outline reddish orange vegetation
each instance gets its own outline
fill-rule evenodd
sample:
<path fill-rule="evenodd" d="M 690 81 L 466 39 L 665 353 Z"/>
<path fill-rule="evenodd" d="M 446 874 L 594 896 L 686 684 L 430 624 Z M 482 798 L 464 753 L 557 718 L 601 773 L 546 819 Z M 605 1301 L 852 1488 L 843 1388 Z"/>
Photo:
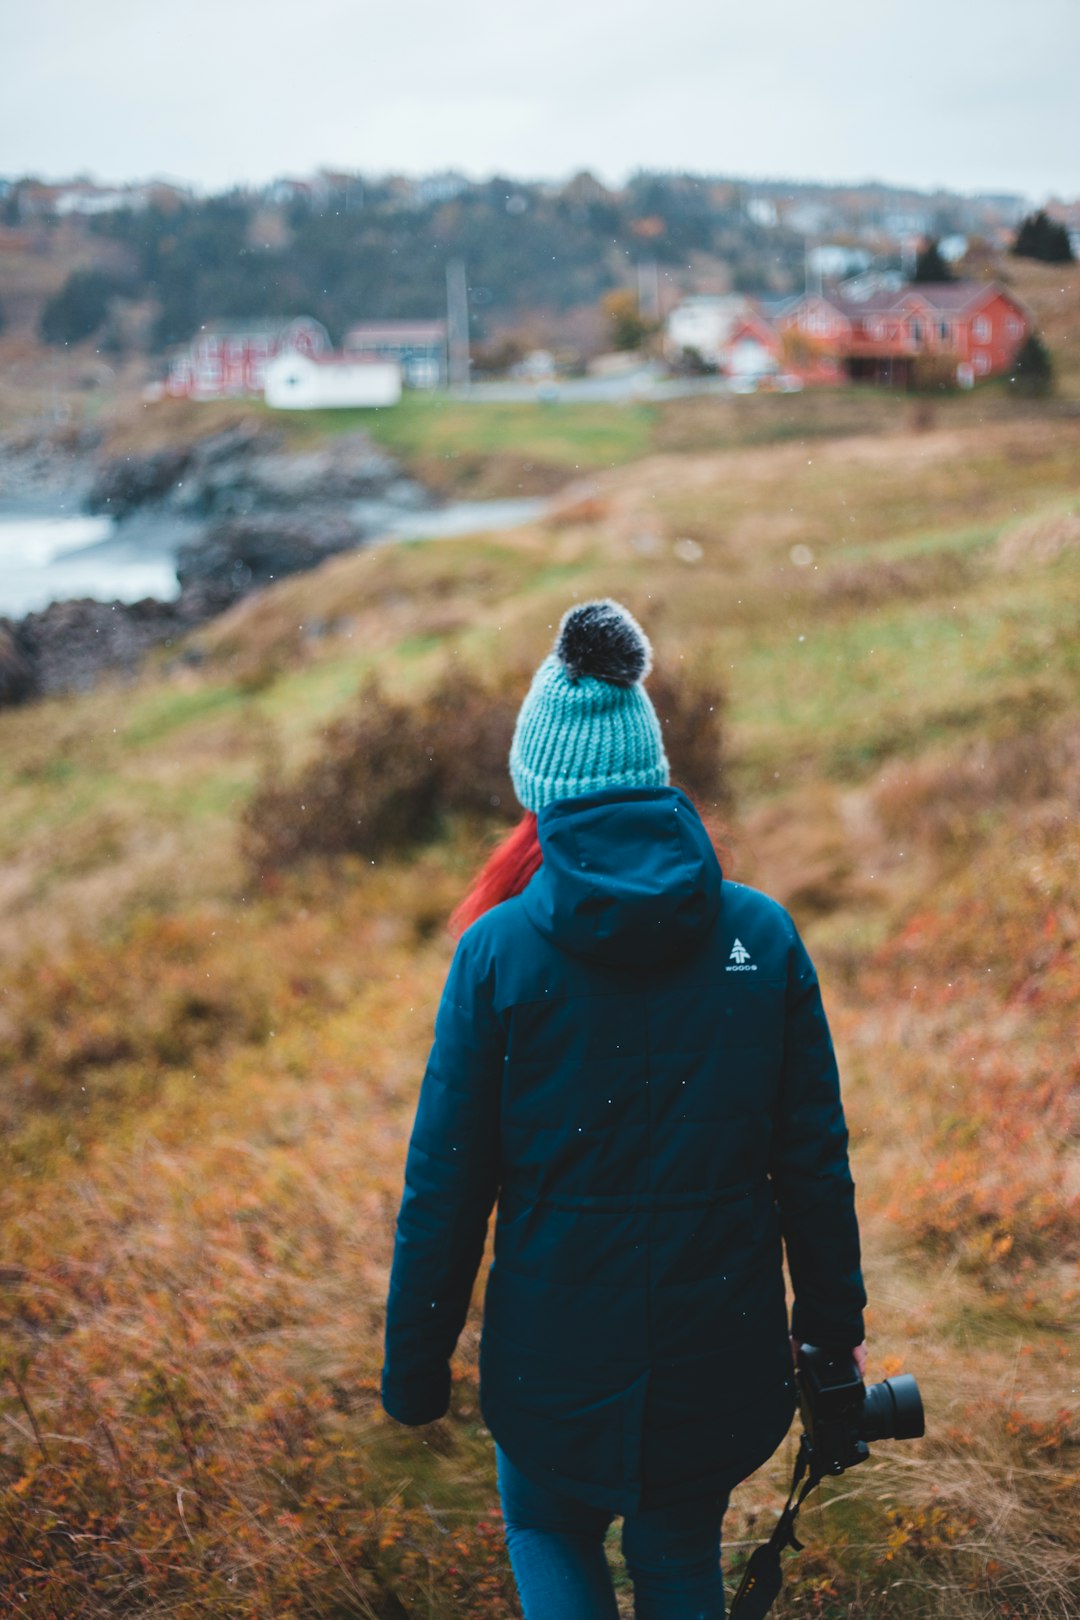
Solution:
<path fill-rule="evenodd" d="M 515 1614 L 476 1401 L 474 1327 L 465 1346 L 452 1420 L 430 1432 L 420 1495 L 413 1481 L 423 1441 L 390 1433 L 376 1406 L 380 1312 L 403 1143 L 449 942 L 427 920 L 446 911 L 461 882 L 432 855 L 409 867 L 302 874 L 238 915 L 211 910 L 138 924 L 110 946 L 90 943 L 17 974 L 6 1004 L 5 1056 L 47 1109 L 63 1109 L 61 1136 L 25 1136 L 5 1198 L 13 1218 L 3 1255 L 7 1438 L 0 1515 L 0 1565 L 22 1612 L 46 1620 L 68 1615 Z M 885 1266 L 874 1222 L 913 1253 L 953 1255 L 987 1295 L 1044 1318 L 1060 1261 L 1077 1250 L 1077 1204 L 1067 1193 L 1066 1141 L 1078 1076 L 1076 1055 L 1054 1044 L 1055 1023 L 1076 1003 L 1080 965 L 1061 902 L 1076 859 L 1070 843 L 1026 829 L 1023 857 L 1004 869 L 993 847 L 943 885 L 937 907 L 913 912 L 845 996 L 834 1017 L 853 1081 L 852 1120 L 876 1113 L 880 1160 L 859 1181 L 871 1234 L 870 1279 Z M 973 1389 L 925 1444 L 916 1488 L 867 1534 L 825 1527 L 780 1613 L 884 1615 L 871 1596 L 891 1567 L 969 1571 L 969 1614 L 1056 1614 L 1008 1598 L 1019 1578 L 1007 1541 L 989 1557 L 981 1487 L 990 1456 L 1028 1474 L 1026 1511 L 1047 1509 L 1077 1465 L 1075 1411 L 1042 1414 Z M 41 1200 L 27 1171 L 47 1153 L 54 1195 Z M 63 1108 L 77 1077 L 98 1093 L 90 1110 Z M 917 1354 L 895 1355 L 875 1372 L 926 1371 Z M 856 1077 L 871 1062 L 889 1075 L 868 1094 Z"/>
<path fill-rule="evenodd" d="M 359 848 L 351 827 L 367 805 L 361 745 L 393 745 L 396 724 L 323 726 L 317 687 L 283 642 L 266 698 L 230 688 L 216 662 L 183 677 L 192 706 L 169 718 L 170 679 L 0 717 L 0 792 L 23 836 L 20 887 L 2 899 L 5 955 L 0 996 L 0 1612 L 47 1620 L 280 1620 L 280 1616 L 495 1620 L 517 1613 L 501 1543 L 491 1451 L 477 1406 L 475 1318 L 461 1344 L 452 1417 L 422 1434 L 395 1429 L 377 1406 L 382 1304 L 408 1127 L 452 943 L 442 927 L 498 828 L 437 806 L 409 848 Z M 931 554 L 925 604 L 874 557 L 858 562 L 873 590 L 823 565 L 838 594 L 784 595 L 769 569 L 739 587 L 754 615 L 713 625 L 731 597 L 725 554 L 659 575 L 653 611 L 688 658 L 722 640 L 743 795 L 731 834 L 747 878 L 789 900 L 819 965 L 844 1075 L 870 1294 L 871 1378 L 913 1371 L 927 1394 L 926 1440 L 874 1449 L 872 1461 L 810 1500 L 778 1620 L 1072 1620 L 1080 1610 L 1080 1463 L 1075 1364 L 1080 1224 L 1076 1162 L 1080 984 L 1080 846 L 1073 552 L 1018 578 L 945 548 Z M 455 574 L 444 549 L 373 553 L 351 585 L 378 653 L 447 602 L 461 615 L 481 593 L 467 563 L 502 581 L 480 630 L 510 661 L 537 609 L 520 582 L 568 540 L 564 529 L 499 553 L 463 550 Z M 238 857 L 243 807 L 186 795 L 243 747 L 255 713 L 289 734 L 288 765 L 257 795 L 254 767 L 244 789 L 272 832 L 279 812 L 301 830 L 261 885 Z M 723 736 L 701 689 L 659 687 L 673 757 L 677 735 L 699 797 L 728 814 L 722 793 L 707 790 Z M 738 1491 L 726 1528 L 730 1575 L 773 1526 L 791 1467 L 785 1452 Z M 252 601 L 282 637 L 308 618 L 306 593 L 339 591 L 345 562 Z M 505 750 L 481 714 L 471 733 L 431 725 L 473 783 L 482 740 L 501 765 Z M 881 469 L 912 445 L 896 438 L 880 462 L 866 439 L 868 546 L 902 491 L 877 492 Z M 884 685 L 852 707 L 861 635 L 893 655 Z M 96 886 L 86 892 L 46 852 L 66 814 Z M 801 445 L 778 463 L 747 456 L 738 490 L 794 476 Z M 423 705 L 413 651 L 400 657 L 400 701 Z M 178 870 L 139 852 L 159 816 Z M 38 926 L 79 894 L 79 936 Z M 156 729 L 124 735 L 124 709 L 148 698 Z M 789 652 L 804 622 L 823 639 L 815 664 Z M 630 564 L 619 564 L 574 582 L 603 595 Z M 1006 458 L 979 438 L 978 488 Z M 314 782 L 328 801 L 304 824 L 294 810 Z M 821 488 L 854 487 L 837 451 Z M 569 588 L 559 573 L 540 618 L 547 625 Z M 99 857 L 93 826 L 123 805 Z M 905 460 L 905 489 L 939 476 Z M 940 456 L 940 479 L 954 479 L 957 447 Z"/>
<path fill-rule="evenodd" d="M 1034 812 L 1018 817 L 1011 829 L 943 889 L 936 908 L 917 911 L 867 970 L 861 987 L 869 1005 L 888 1010 L 871 1019 L 875 1041 L 883 1036 L 898 1049 L 898 1107 L 926 1119 L 915 1144 L 918 1161 L 889 1188 L 887 1213 L 920 1243 L 943 1247 L 992 1276 L 1030 1273 L 1038 1261 L 1074 1262 L 1080 1255 L 1080 1196 L 1071 1149 L 1080 1118 L 1080 1046 L 1061 1040 L 1080 1003 L 1080 918 L 1074 906 L 1080 854 L 1067 822 Z"/>

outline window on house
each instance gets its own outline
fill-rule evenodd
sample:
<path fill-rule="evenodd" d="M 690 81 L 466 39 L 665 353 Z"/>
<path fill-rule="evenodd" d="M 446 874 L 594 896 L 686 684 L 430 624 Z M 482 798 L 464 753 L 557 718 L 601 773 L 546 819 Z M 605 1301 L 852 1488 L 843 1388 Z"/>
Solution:
<path fill-rule="evenodd" d="M 948 343 L 951 336 L 951 327 L 949 322 L 943 320 L 938 323 L 938 337 L 942 343 Z"/>
<path fill-rule="evenodd" d="M 917 346 L 921 344 L 923 340 L 923 325 L 921 321 L 917 320 L 913 320 L 910 325 L 910 334 L 912 342 Z"/>
<path fill-rule="evenodd" d="M 1007 330 L 1009 337 L 1014 339 L 1020 337 L 1023 329 L 1021 320 L 1014 316 L 1007 317 Z"/>
<path fill-rule="evenodd" d="M 989 356 L 982 352 L 975 354 L 973 363 L 975 372 L 981 375 L 985 375 L 989 372 L 990 366 Z"/>
<path fill-rule="evenodd" d="M 989 319 L 984 315 L 978 315 L 973 322 L 973 336 L 977 342 L 985 343 L 989 341 L 991 334 L 991 327 Z"/>

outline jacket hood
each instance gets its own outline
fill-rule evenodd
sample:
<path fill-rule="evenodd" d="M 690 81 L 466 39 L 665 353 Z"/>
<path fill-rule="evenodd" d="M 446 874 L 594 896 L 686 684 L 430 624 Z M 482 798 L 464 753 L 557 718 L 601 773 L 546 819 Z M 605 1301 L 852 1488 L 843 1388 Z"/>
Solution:
<path fill-rule="evenodd" d="M 690 799 L 677 787 L 612 790 L 554 802 L 541 811 L 537 822 L 544 863 L 522 894 L 527 917 L 542 935 L 573 955 L 620 967 L 652 967 L 687 955 L 705 940 L 719 912 L 722 874 L 712 843 Z"/>

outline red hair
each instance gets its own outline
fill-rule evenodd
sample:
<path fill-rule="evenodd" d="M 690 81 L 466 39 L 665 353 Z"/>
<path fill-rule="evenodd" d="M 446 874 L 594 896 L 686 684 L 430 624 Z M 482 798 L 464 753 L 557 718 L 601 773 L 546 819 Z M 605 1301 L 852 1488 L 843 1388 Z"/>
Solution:
<path fill-rule="evenodd" d="M 469 890 L 451 914 L 448 925 L 450 932 L 458 936 L 489 909 L 520 893 L 543 863 L 535 813 L 528 811 L 514 829 L 499 843 L 475 878 Z M 731 854 L 724 842 L 721 830 L 705 820 L 705 825 L 725 873 L 730 871 Z"/>
<path fill-rule="evenodd" d="M 542 864 L 542 854 L 537 831 L 537 815 L 528 811 L 514 829 L 500 842 L 475 878 L 468 892 L 452 913 L 449 922 L 450 932 L 459 935 L 489 909 L 521 892 Z"/>

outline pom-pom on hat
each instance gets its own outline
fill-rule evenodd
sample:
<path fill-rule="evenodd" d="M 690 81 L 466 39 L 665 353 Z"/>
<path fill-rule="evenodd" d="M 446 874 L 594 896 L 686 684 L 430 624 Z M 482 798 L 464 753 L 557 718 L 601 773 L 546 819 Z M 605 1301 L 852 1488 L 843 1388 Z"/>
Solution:
<path fill-rule="evenodd" d="M 574 606 L 563 616 L 554 648 L 539 667 L 519 713 L 510 752 L 510 772 L 517 797 L 525 809 L 537 812 L 553 801 L 619 787 L 635 788 L 668 785 L 670 774 L 657 715 L 642 682 L 651 668 L 651 646 L 641 627 L 626 609 L 612 600 L 597 600 Z"/>

